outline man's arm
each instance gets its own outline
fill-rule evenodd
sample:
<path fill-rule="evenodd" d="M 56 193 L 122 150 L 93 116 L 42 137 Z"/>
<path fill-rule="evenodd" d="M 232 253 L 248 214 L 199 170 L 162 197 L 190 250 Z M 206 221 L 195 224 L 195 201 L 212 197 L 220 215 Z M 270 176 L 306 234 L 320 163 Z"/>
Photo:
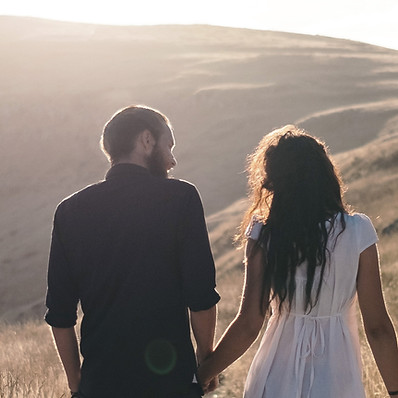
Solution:
<path fill-rule="evenodd" d="M 72 392 L 78 392 L 80 381 L 80 357 L 79 355 L 77 339 L 74 327 L 68 328 L 60 328 L 52 327 L 52 331 L 55 343 L 67 377 L 69 387 Z"/>
<path fill-rule="evenodd" d="M 191 323 L 193 332 L 197 345 L 197 359 L 199 364 L 213 351 L 214 341 L 216 322 L 217 311 L 216 310 L 216 306 L 214 306 L 209 309 L 195 312 L 193 311 L 190 312 L 191 318 Z"/>
<path fill-rule="evenodd" d="M 190 310 L 192 331 L 197 344 L 197 360 L 200 365 L 213 350 L 217 312 L 216 305 L 220 298 L 216 290 L 215 267 L 210 245 L 201 199 L 195 187 L 186 185 L 187 195 L 181 207 L 178 237 L 179 242 L 178 253 L 182 282 L 182 292 L 186 305 Z M 207 392 L 216 388 L 218 379 L 214 378 L 208 381 L 206 386 Z"/>
<path fill-rule="evenodd" d="M 196 343 L 197 343 L 197 352 L 196 352 L 198 364 L 199 365 L 208 357 L 213 350 L 216 324 L 217 312 L 216 305 L 215 305 L 209 309 L 195 312 L 193 311 L 190 312 L 191 318 L 191 324 Z M 204 393 L 207 393 L 214 390 L 218 387 L 218 376 L 207 382 Z"/>
<path fill-rule="evenodd" d="M 66 249 L 61 238 L 59 218 L 62 213 L 61 205 L 59 205 L 54 216 L 54 220 L 48 268 L 48 286 L 46 298 L 46 305 L 48 309 L 45 316 L 46 322 L 50 325 L 54 339 L 61 361 L 62 361 L 71 391 L 77 392 L 80 381 L 80 360 L 76 335 L 74 326 L 77 319 L 77 305 L 79 300 L 77 288 L 71 266 L 66 255 Z"/>

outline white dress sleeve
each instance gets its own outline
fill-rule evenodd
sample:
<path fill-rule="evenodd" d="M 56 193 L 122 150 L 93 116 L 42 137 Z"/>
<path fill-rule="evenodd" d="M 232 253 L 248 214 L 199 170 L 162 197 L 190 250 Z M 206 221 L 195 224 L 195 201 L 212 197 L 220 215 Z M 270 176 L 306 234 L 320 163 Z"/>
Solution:
<path fill-rule="evenodd" d="M 255 219 L 257 218 L 253 217 L 245 232 L 245 236 L 253 240 L 258 240 L 261 232 L 261 230 L 264 224 Z"/>
<path fill-rule="evenodd" d="M 369 217 L 364 214 L 357 213 L 357 222 L 358 234 L 357 232 L 359 253 L 363 252 L 366 249 L 378 241 L 378 237 L 375 229 Z"/>

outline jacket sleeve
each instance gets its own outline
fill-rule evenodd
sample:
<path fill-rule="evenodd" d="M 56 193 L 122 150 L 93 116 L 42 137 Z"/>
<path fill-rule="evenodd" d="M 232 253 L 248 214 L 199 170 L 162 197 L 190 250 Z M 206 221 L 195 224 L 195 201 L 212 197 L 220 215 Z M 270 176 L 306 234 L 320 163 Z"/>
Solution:
<path fill-rule="evenodd" d="M 78 291 L 78 287 L 72 272 L 71 265 L 68 260 L 67 256 L 60 232 L 62 227 L 59 218 L 57 209 L 54 218 L 50 251 L 48 269 L 48 283 L 46 301 L 47 311 L 45 315 L 45 321 L 50 325 L 55 327 L 64 328 L 73 327 L 76 323 L 77 317 Z"/>
<path fill-rule="evenodd" d="M 207 228 L 201 199 L 198 192 L 194 186 L 190 185 L 189 195 L 182 207 L 179 232 L 179 246 L 178 255 L 183 285 L 183 292 L 186 304 L 192 311 L 197 311 L 209 309 L 213 306 L 221 299 L 216 289 L 215 272 L 215 266 L 210 246 Z"/>

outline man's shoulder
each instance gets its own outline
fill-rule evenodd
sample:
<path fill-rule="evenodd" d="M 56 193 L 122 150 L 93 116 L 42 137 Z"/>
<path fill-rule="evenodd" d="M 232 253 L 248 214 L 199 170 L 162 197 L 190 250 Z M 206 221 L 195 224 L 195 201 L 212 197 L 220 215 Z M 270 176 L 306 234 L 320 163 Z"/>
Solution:
<path fill-rule="evenodd" d="M 181 179 L 171 178 L 154 178 L 151 183 L 144 185 L 138 190 L 147 194 L 148 200 L 155 201 L 162 201 L 170 203 L 177 203 L 177 206 L 184 206 L 188 203 L 201 203 L 201 197 L 196 187 L 193 183 Z M 97 208 L 103 202 L 102 197 L 109 198 L 109 185 L 107 180 L 102 180 L 87 186 L 79 190 L 64 198 L 57 206 L 56 211 L 58 218 L 62 215 L 68 217 L 72 214 L 74 218 L 78 217 L 82 212 L 86 212 L 93 208 Z M 117 195 L 117 191 L 111 190 L 113 195 Z M 134 186 L 134 190 L 138 187 Z"/>
<path fill-rule="evenodd" d="M 102 190 L 106 190 L 107 180 L 102 180 L 89 185 L 67 196 L 58 204 L 58 208 L 65 208 L 89 201 L 96 197 Z M 175 195 L 199 195 L 199 192 L 194 184 L 186 180 L 174 178 L 156 178 L 155 184 L 158 191 L 163 191 L 171 193 Z"/>
<path fill-rule="evenodd" d="M 197 190 L 194 184 L 188 181 L 182 179 L 172 178 L 166 178 L 168 179 L 163 179 L 163 181 L 166 186 L 170 186 L 171 188 L 178 189 L 182 191 L 195 191 Z"/>
<path fill-rule="evenodd" d="M 101 188 L 106 180 L 102 180 L 95 183 L 93 183 L 71 194 L 66 197 L 58 204 L 57 209 L 67 208 L 67 207 L 75 205 L 86 199 L 90 198 L 98 192 Z"/>
<path fill-rule="evenodd" d="M 199 191 L 196 186 L 192 183 L 188 181 L 181 179 L 172 178 L 168 178 L 163 180 L 161 189 L 169 194 L 171 194 L 176 197 L 178 196 L 189 197 L 196 196 L 200 197 Z"/>
<path fill-rule="evenodd" d="M 159 183 L 161 184 L 156 184 L 156 190 L 161 198 L 166 199 L 172 202 L 179 203 L 183 207 L 187 206 L 191 206 L 195 203 L 202 203 L 202 199 L 200 194 L 198 190 L 194 184 L 188 181 L 183 180 L 175 178 L 169 178 L 164 180 Z"/>

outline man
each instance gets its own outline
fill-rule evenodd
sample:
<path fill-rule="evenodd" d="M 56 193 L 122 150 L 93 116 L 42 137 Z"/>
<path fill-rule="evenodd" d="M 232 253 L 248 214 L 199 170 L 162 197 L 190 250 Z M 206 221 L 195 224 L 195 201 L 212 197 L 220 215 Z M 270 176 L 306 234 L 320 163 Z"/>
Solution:
<path fill-rule="evenodd" d="M 55 213 L 49 262 L 46 322 L 51 325 L 56 345 L 66 373 L 72 396 L 84 398 L 161 398 L 200 397 L 198 384 L 192 383 L 198 363 L 212 351 L 216 318 L 216 304 L 220 298 L 215 289 L 215 271 L 200 197 L 195 187 L 189 183 L 167 177 L 169 171 L 176 163 L 173 153 L 174 143 L 173 131 L 168 119 L 158 111 L 142 106 L 132 106 L 117 112 L 105 126 L 101 140 L 102 148 L 112 165 L 104 180 L 70 196 L 59 204 Z M 81 367 L 75 330 L 78 301 L 83 311 L 80 348 L 83 359 Z M 197 344 L 196 359 L 190 336 L 190 324 Z"/>

